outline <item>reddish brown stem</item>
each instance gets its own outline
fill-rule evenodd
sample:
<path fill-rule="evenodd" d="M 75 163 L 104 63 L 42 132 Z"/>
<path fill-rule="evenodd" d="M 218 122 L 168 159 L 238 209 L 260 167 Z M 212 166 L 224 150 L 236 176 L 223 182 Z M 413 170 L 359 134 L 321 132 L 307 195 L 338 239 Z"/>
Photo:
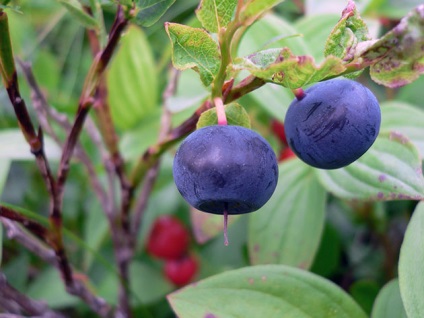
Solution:
<path fill-rule="evenodd" d="M 49 232 L 47 228 L 35 221 L 29 219 L 18 212 L 12 209 L 2 205 L 0 205 L 0 217 L 3 217 L 12 220 L 21 224 L 29 231 L 34 235 L 47 244 L 49 244 L 49 240 L 48 235 Z"/>
<path fill-rule="evenodd" d="M 306 96 L 304 90 L 301 88 L 296 88 L 298 89 L 293 89 L 293 92 L 297 100 L 300 101 Z"/>
<path fill-rule="evenodd" d="M 128 21 L 121 6 L 119 6 L 116 14 L 114 23 L 111 29 L 108 42 L 104 50 L 99 53 L 94 60 L 86 79 L 80 99 L 77 113 L 75 121 L 71 131 L 66 141 L 58 172 L 58 191 L 59 197 L 62 197 L 64 185 L 66 181 L 69 168 L 69 162 L 83 126 L 85 120 L 89 111 L 93 104 L 94 100 L 94 95 L 98 87 L 100 81 L 105 69 L 109 63 L 121 35 L 128 23 Z"/>

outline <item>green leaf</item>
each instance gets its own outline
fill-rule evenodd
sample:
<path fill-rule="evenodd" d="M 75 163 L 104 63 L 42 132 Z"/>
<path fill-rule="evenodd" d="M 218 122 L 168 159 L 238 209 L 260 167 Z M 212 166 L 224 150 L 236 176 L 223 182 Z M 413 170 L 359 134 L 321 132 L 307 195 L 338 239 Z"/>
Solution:
<path fill-rule="evenodd" d="M 160 108 L 156 108 L 148 115 L 143 118 L 138 122 L 136 127 L 132 129 L 127 131 L 123 134 L 119 144 L 120 149 L 123 155 L 126 160 L 135 160 L 139 158 L 147 148 L 157 141 L 159 132 L 160 124 Z"/>
<path fill-rule="evenodd" d="M 28 144 L 23 136 L 22 132 L 18 129 L 4 129 L 0 131 L 0 160 L 35 160 L 34 155 L 30 152 L 30 148 Z M 46 154 L 49 160 L 59 160 L 61 156 L 61 150 L 53 140 L 48 136 L 44 136 L 44 146 Z"/>
<path fill-rule="evenodd" d="M 402 19 L 399 24 L 359 55 L 365 62 L 372 64 L 370 68 L 370 74 L 372 79 L 379 84 L 393 88 L 400 87 L 412 82 L 417 79 L 419 75 L 424 73 L 424 37 L 424 4 L 418 6 Z"/>
<path fill-rule="evenodd" d="M 308 318 L 329 318 L 336 317 L 366 318 L 365 314 L 355 302 L 341 289 L 331 282 L 311 273 L 291 267 L 280 265 L 264 265 L 243 268 L 227 272 L 214 276 L 182 289 L 169 295 L 168 300 L 178 317 L 182 318 L 215 317 L 233 318 L 238 317 L 255 317 L 278 318 L 285 317 Z"/>
<path fill-rule="evenodd" d="M 360 159 L 350 165 L 340 169 L 330 170 L 315 170 L 320 180 L 327 190 L 339 197 L 347 199 L 374 200 L 388 200 L 405 199 L 420 200 L 424 198 L 424 181 L 421 168 L 421 160 L 417 149 L 406 137 L 396 132 L 381 133 L 373 145 Z"/>
<path fill-rule="evenodd" d="M 424 111 L 407 103 L 396 101 L 388 101 L 381 104 L 382 118 L 381 131 L 396 131 L 409 138 L 411 141 L 418 149 L 422 158 L 424 158 L 424 129 L 423 125 L 424 119 Z"/>
<path fill-rule="evenodd" d="M 202 0 L 199 5 L 196 11 L 196 15 L 201 22 L 204 28 L 210 32 L 217 33 L 221 28 L 226 27 L 231 20 L 233 16 L 237 3 L 237 1 L 233 0 Z"/>
<path fill-rule="evenodd" d="M 100 206 L 99 202 L 96 200 L 89 205 L 89 212 L 85 218 L 84 229 L 84 242 L 93 250 L 100 250 L 101 244 L 106 237 L 109 233 L 109 228 L 107 220 L 105 215 Z M 84 267 L 87 272 L 90 267 L 95 256 L 86 249 L 84 259 Z"/>
<path fill-rule="evenodd" d="M 248 245 L 251 264 L 264 264 L 275 263 L 289 265 L 309 270 L 318 249 L 324 225 L 326 193 L 315 177 L 313 169 L 296 158 L 280 165 L 279 174 L 279 181 L 273 195 L 264 207 L 249 216 L 249 240 Z"/>
<path fill-rule="evenodd" d="M 9 261 L 1 266 L 1 270 L 5 275 L 10 285 L 11 285 L 15 288 L 20 291 L 25 291 L 26 287 L 28 283 L 30 263 L 30 253 L 25 251 L 16 256 L 8 260 Z"/>
<path fill-rule="evenodd" d="M 398 279 L 394 279 L 388 283 L 382 288 L 377 297 L 374 303 L 371 315 L 371 318 L 407 318 L 404 307 L 402 301 L 400 292 Z"/>
<path fill-rule="evenodd" d="M 240 17 L 240 22 L 247 26 L 255 22 L 258 18 L 271 9 L 275 6 L 284 1 L 285 0 L 247 0 L 242 7 Z"/>
<path fill-rule="evenodd" d="M 342 62 L 339 58 L 332 56 L 328 56 L 320 65 L 316 65 L 313 57 L 309 56 L 294 56 L 288 47 L 281 49 L 271 49 L 255 53 L 245 58 L 238 58 L 234 60 L 233 69 L 237 71 L 246 70 L 257 77 L 265 79 L 292 89 L 298 88 L 321 80 L 325 78 L 339 75 L 346 69 Z"/>
<path fill-rule="evenodd" d="M 182 111 L 187 110 L 192 107 L 197 107 L 211 94 L 199 79 L 198 74 L 192 70 L 188 70 L 185 72 L 181 72 L 180 76 L 178 80 L 177 87 L 175 94 L 169 98 L 169 102 L 167 104 L 167 108 L 173 113 L 181 112 Z M 191 113 L 196 109 L 194 109 L 189 112 Z M 188 116 L 183 119 L 185 120 Z"/>
<path fill-rule="evenodd" d="M 355 3 L 353 1 L 349 0 L 347 7 L 343 10 L 341 18 L 331 32 L 326 42 L 324 53 L 326 57 L 332 55 L 341 59 L 346 62 L 351 61 L 354 57 L 355 50 L 358 44 L 361 42 L 369 40 L 368 29 L 365 23 L 359 15 L 356 9 Z"/>
<path fill-rule="evenodd" d="M 379 285 L 375 281 L 364 279 L 355 282 L 349 287 L 349 292 L 353 298 L 363 309 L 369 315 L 371 312 L 374 301 L 379 291 Z"/>
<path fill-rule="evenodd" d="M 190 211 L 191 221 L 193 234 L 195 239 L 198 244 L 203 244 L 215 237 L 219 234 L 223 234 L 224 224 L 224 220 L 222 215 L 218 215 L 207 213 L 202 212 L 192 208 Z M 228 215 L 228 228 L 239 219 L 241 215 Z"/>
<path fill-rule="evenodd" d="M 424 317 L 424 302 L 422 301 L 424 298 L 424 277 L 422 274 L 422 270 L 424 266 L 424 203 L 420 202 L 416 207 L 406 231 L 403 243 L 401 247 L 399 262 L 399 281 L 402 300 L 408 317 Z"/>
<path fill-rule="evenodd" d="M 265 48 L 274 48 L 289 47 L 294 54 L 308 54 L 310 50 L 302 37 L 292 37 L 293 33 L 298 35 L 299 31 L 293 28 L 292 24 L 278 16 L 272 14 L 268 14 L 248 28 L 248 32 L 242 39 L 238 51 L 238 56 L 246 56 Z M 255 107 L 259 106 L 272 116 L 284 122 L 285 113 L 294 97 L 291 91 L 280 86 L 270 83 L 256 90 L 244 97 L 253 100 Z M 269 39 L 278 39 L 279 40 L 270 42 Z"/>
<path fill-rule="evenodd" d="M 151 303 L 163 297 L 174 289 L 173 285 L 168 282 L 161 271 L 145 264 L 140 262 L 131 262 L 129 277 L 131 277 L 130 284 L 131 292 L 136 296 L 133 300 L 133 305 L 139 305 L 138 300 L 143 304 Z"/>
<path fill-rule="evenodd" d="M 41 300 L 47 303 L 49 307 L 54 308 L 63 308 L 71 306 L 74 306 L 81 301 L 76 297 L 71 295 L 66 292 L 63 282 L 58 272 L 55 268 L 49 268 L 38 274 L 29 286 L 26 295 L 32 298 L 37 300 Z"/>
<path fill-rule="evenodd" d="M 313 263 L 311 267 L 310 271 L 318 275 L 325 277 L 329 277 L 336 272 L 339 267 L 342 250 L 341 238 L 337 232 L 334 227 L 327 223 L 324 229 L 321 240 L 319 248 L 317 252 Z"/>
<path fill-rule="evenodd" d="M 308 45 L 311 52 L 310 53 L 315 59 L 317 61 L 322 61 L 324 58 L 324 45 L 332 29 L 339 19 L 339 16 L 335 14 L 320 14 L 318 15 L 306 16 L 297 20 L 294 25 L 297 30 L 303 35 L 303 39 Z"/>
<path fill-rule="evenodd" d="M 231 125 L 244 126 L 242 127 L 251 128 L 250 122 L 250 118 L 247 112 L 242 106 L 237 103 L 231 103 L 224 106 L 228 124 Z M 218 123 L 216 109 L 212 108 L 202 113 L 197 123 L 196 129 L 212 125 L 217 125 Z"/>
<path fill-rule="evenodd" d="M 174 23 L 166 23 L 165 27 L 172 44 L 173 49 L 172 56 L 173 65 L 178 69 L 183 70 L 191 68 L 198 72 L 203 83 L 206 86 L 210 85 L 214 79 L 220 67 L 220 54 L 218 45 L 205 30 Z"/>
<path fill-rule="evenodd" d="M 0 9 L 7 9 L 19 14 L 20 14 L 24 13 L 21 11 L 19 6 L 2 5 L 0 5 Z"/>
<path fill-rule="evenodd" d="M 366 7 L 361 11 L 364 16 L 385 17 L 394 20 L 400 20 L 403 16 L 407 15 L 410 10 L 422 3 L 422 0 L 393 0 L 389 1 L 385 0 L 374 0 L 367 2 Z"/>
<path fill-rule="evenodd" d="M 137 11 L 135 19 L 136 23 L 141 26 L 148 27 L 152 25 L 159 20 L 162 15 L 166 12 L 175 1 L 176 0 L 138 0 L 136 6 Z"/>
<path fill-rule="evenodd" d="M 142 30 L 135 25 L 131 25 L 121 40 L 121 44 L 114 58 L 111 62 L 110 68 L 107 74 L 108 98 L 113 120 L 117 127 L 122 130 L 127 130 L 132 128 L 146 116 L 156 109 L 159 91 L 158 82 L 154 59 L 148 42 Z"/>
<path fill-rule="evenodd" d="M 91 16 L 87 13 L 84 10 L 80 2 L 76 0 L 56 0 L 56 1 L 64 6 L 73 17 L 77 20 L 83 25 L 88 28 L 97 28 L 98 26 L 96 19 Z"/>

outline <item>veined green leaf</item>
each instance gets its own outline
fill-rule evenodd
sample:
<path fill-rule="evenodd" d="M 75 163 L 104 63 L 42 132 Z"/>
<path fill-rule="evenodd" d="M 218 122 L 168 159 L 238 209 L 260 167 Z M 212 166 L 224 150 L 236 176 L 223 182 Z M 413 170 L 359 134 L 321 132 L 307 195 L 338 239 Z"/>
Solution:
<path fill-rule="evenodd" d="M 158 100 L 158 82 L 153 55 L 151 51 L 150 46 L 143 32 L 139 27 L 132 25 L 128 29 L 121 41 L 121 45 L 111 63 L 110 68 L 107 74 L 108 96 L 113 121 L 118 128 L 122 130 L 128 130 L 135 127 L 140 121 L 153 112 L 156 108 Z"/>
<path fill-rule="evenodd" d="M 210 32 L 217 33 L 221 28 L 226 27 L 231 20 L 233 16 L 237 3 L 237 1 L 231 0 L 202 0 L 199 5 L 196 11 L 196 15 L 201 22 L 204 28 Z"/>
<path fill-rule="evenodd" d="M 359 15 L 356 9 L 355 3 L 353 1 L 349 0 L 347 7 L 343 10 L 341 18 L 331 32 L 326 42 L 324 53 L 327 56 L 333 55 L 347 62 L 351 61 L 354 57 L 355 50 L 358 43 L 369 40 L 368 29 L 365 23 Z"/>
<path fill-rule="evenodd" d="M 98 26 L 97 21 L 87 13 L 84 11 L 82 6 L 80 2 L 76 0 L 55 0 L 64 6 L 73 17 L 74 17 L 82 24 L 86 27 L 91 28 L 97 28 Z"/>
<path fill-rule="evenodd" d="M 421 168 L 421 160 L 417 149 L 406 137 L 396 132 L 379 133 L 380 134 L 373 146 L 360 158 L 355 162 L 343 168 L 332 170 L 325 170 L 315 169 L 320 180 L 327 190 L 342 198 L 349 199 L 372 200 L 392 200 L 405 199 L 420 200 L 424 198 L 424 180 Z"/>
<path fill-rule="evenodd" d="M 282 265 L 263 265 L 259 266 L 247 267 L 222 273 L 186 287 L 169 295 L 168 300 L 178 317 L 182 318 L 215 317 L 233 318 L 237 317 L 252 318 L 260 317 L 273 318 L 289 317 L 298 318 L 366 318 L 365 314 L 357 304 L 341 289 L 331 282 L 309 272 Z"/>
<path fill-rule="evenodd" d="M 424 158 L 424 111 L 407 103 L 396 101 L 388 101 L 381 104 L 382 118 L 381 131 L 397 131 L 409 138 L 419 150 L 421 158 Z"/>
<path fill-rule="evenodd" d="M 376 299 L 372 309 L 371 318 L 407 318 L 401 297 L 398 279 L 394 279 L 385 285 L 380 291 Z"/>
<path fill-rule="evenodd" d="M 320 65 L 316 65 L 312 56 L 294 56 L 288 48 L 280 49 L 271 49 L 255 53 L 245 58 L 236 58 L 233 67 L 236 71 L 245 70 L 258 77 L 265 79 L 292 89 L 298 88 L 321 80 L 325 78 L 338 75 L 346 69 L 342 62 L 339 58 L 332 56 L 328 56 Z"/>
<path fill-rule="evenodd" d="M 424 4 L 418 6 L 405 17 L 401 21 L 397 26 L 386 34 L 363 52 L 359 55 L 363 60 L 371 64 L 370 71 L 371 78 L 378 83 L 393 88 L 403 86 L 417 79 L 419 75 L 424 73 L 424 37 Z"/>
<path fill-rule="evenodd" d="M 406 231 L 400 254 L 399 263 L 399 281 L 402 300 L 408 317 L 424 317 L 424 305 L 423 301 L 424 295 L 424 277 L 422 274 L 422 268 L 424 268 L 424 203 L 420 202 L 416 207 Z"/>
<path fill-rule="evenodd" d="M 236 103 L 232 103 L 224 106 L 225 112 L 227 119 L 228 124 L 231 125 L 244 126 L 242 127 L 250 128 L 250 118 L 248 114 L 244 108 L 240 104 Z M 197 123 L 197 129 L 207 126 L 214 125 L 218 124 L 217 114 L 215 108 L 203 112 L 199 119 Z"/>
<path fill-rule="evenodd" d="M 297 159 L 292 159 L 280 165 L 279 180 L 276 190 L 267 204 L 258 211 L 249 215 L 249 239 L 248 243 L 250 259 L 252 264 L 283 264 L 298 267 L 309 270 L 319 246 L 325 219 L 325 208 L 326 194 L 313 173 L 313 169 Z"/>
<path fill-rule="evenodd" d="M 173 65 L 178 69 L 183 70 L 191 68 L 198 72 L 203 83 L 206 86 L 210 85 L 214 79 L 220 67 L 220 54 L 218 45 L 205 30 L 174 23 L 166 23 L 165 27 L 172 44 L 173 49 L 172 56 Z"/>
<path fill-rule="evenodd" d="M 152 25 L 159 20 L 162 15 L 166 12 L 175 1 L 176 0 L 138 0 L 136 4 L 137 11 L 135 21 L 138 25 L 148 27 Z"/>

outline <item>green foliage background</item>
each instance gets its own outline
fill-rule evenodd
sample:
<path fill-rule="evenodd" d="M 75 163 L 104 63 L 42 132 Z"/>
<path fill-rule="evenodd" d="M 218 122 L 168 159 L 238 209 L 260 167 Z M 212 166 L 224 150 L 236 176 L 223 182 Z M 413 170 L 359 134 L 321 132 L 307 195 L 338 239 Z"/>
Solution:
<path fill-rule="evenodd" d="M 215 309 L 224 317 L 241 304 L 224 304 L 230 289 L 223 293 L 221 284 L 227 283 L 236 289 L 248 288 L 245 279 L 262 280 L 256 270 L 267 264 L 279 264 L 283 267 L 269 267 L 271 272 L 282 273 L 281 283 L 297 289 L 293 276 L 322 288 L 346 305 L 346 317 L 421 317 L 424 313 L 424 296 L 422 276 L 424 231 L 423 210 L 424 184 L 421 167 L 424 150 L 424 105 L 422 97 L 424 76 L 401 88 L 387 88 L 372 82 L 367 69 L 357 80 L 369 87 L 382 103 L 382 132 L 374 147 L 357 162 L 348 167 L 333 171 L 321 171 L 308 167 L 296 158 L 280 164 L 280 183 L 273 198 L 260 211 L 233 219 L 229 230 L 230 244 L 227 248 L 223 243 L 221 218 L 212 215 L 202 219 L 181 198 L 172 181 L 172 159 L 175 148 L 164 154 L 159 176 L 147 208 L 138 240 L 138 251 L 131 267 L 131 302 L 136 316 L 162 318 L 174 316 L 170 303 L 181 317 L 201 317 L 202 309 L 217 301 L 224 306 Z M 108 72 L 109 99 L 114 122 L 119 131 L 121 152 L 131 167 L 138 157 L 157 140 L 163 93 L 167 83 L 172 49 L 164 25 L 165 21 L 201 27 L 194 14 L 198 0 L 177 0 L 161 19 L 149 27 L 130 26 Z M 72 118 L 92 58 L 84 27 L 95 22 L 74 14 L 59 1 L 43 0 L 10 2 L 19 6 L 19 12 L 10 11 L 9 16 L 14 52 L 20 59 L 32 62 L 35 75 L 51 106 Z M 113 267 L 113 250 L 107 222 L 89 187 L 86 174 L 80 163 L 73 162 L 64 200 L 64 225 L 70 234 L 65 234 L 65 242 L 72 263 L 89 277 L 94 291 L 114 305 L 117 298 L 117 277 Z M 273 12 L 251 26 L 240 42 L 238 56 L 242 57 L 261 50 L 288 46 L 294 55 L 311 55 L 317 63 L 324 61 L 324 46 L 344 7 L 339 0 L 320 1 L 287 1 L 276 6 Z M 40 175 L 21 135 L 5 90 L 0 89 L 0 181 L 1 201 L 37 212 L 39 216 L 47 218 L 47 193 Z M 57 272 L 2 233 L 0 224 L 0 270 L 5 273 L 11 285 L 33 298 L 46 301 L 51 308 L 58 309 L 70 316 L 91 317 L 92 313 L 80 300 L 67 294 Z M 193 232 L 191 250 L 201 264 L 196 280 L 209 279 L 201 282 L 202 295 L 189 287 L 180 293 L 172 293 L 175 289 L 162 275 L 162 264 L 145 253 L 144 242 L 154 219 L 163 214 L 177 215 Z M 270 141 L 277 153 L 281 146 L 269 127 L 273 118 L 282 121 L 293 96 L 289 89 L 273 84 L 268 84 L 237 101 L 247 110 L 252 127 Z M 175 95 L 167 102 L 176 126 L 190 116 L 209 93 L 193 70 L 182 72 Z M 413 1 L 371 1 L 358 4 L 373 37 L 380 37 L 417 4 Z M 322 301 L 310 313 L 298 314 L 292 317 L 323 317 L 332 299 L 315 298 L 314 290 L 301 285 L 303 296 Z M 270 310 L 266 291 L 258 294 L 235 295 L 242 301 L 262 302 L 255 309 Z M 61 151 L 48 136 L 46 140 L 47 154 L 55 170 Z M 81 140 L 101 173 L 101 156 L 84 133 Z M 113 1 L 97 1 L 103 8 L 106 27 L 111 27 L 114 11 Z M 22 94 L 30 105 L 30 93 L 24 79 L 19 72 Z M 207 85 L 213 79 L 201 73 L 202 82 Z M 247 125 L 245 117 L 236 112 L 234 117 Z M 210 21 L 205 23 L 212 31 L 217 27 Z M 301 311 L 303 305 L 290 305 Z M 319 277 L 293 267 L 311 271 Z M 217 58 L 210 63 L 216 67 Z M 275 290 L 280 295 L 287 291 Z M 233 275 L 225 272 L 236 270 Z"/>

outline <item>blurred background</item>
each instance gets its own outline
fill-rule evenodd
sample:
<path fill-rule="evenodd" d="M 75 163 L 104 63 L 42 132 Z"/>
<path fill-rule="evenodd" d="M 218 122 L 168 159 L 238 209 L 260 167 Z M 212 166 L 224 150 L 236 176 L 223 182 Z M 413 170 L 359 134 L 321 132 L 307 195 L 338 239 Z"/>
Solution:
<path fill-rule="evenodd" d="M 396 275 L 399 250 L 407 224 L 416 202 L 407 200 L 386 202 L 348 202 L 328 194 L 326 206 L 326 221 L 321 241 L 311 271 L 330 279 L 349 292 L 369 313 L 375 297 L 383 285 Z M 130 26 L 107 73 L 110 106 L 120 139 L 119 145 L 128 166 L 132 166 L 144 151 L 157 140 L 162 108 L 162 95 L 169 79 L 171 47 L 163 26 L 166 20 L 200 27 L 194 15 L 198 0 L 177 0 L 162 19 L 149 28 Z M 222 219 L 210 217 L 203 219 L 189 209 L 174 186 L 172 178 L 173 149 L 163 156 L 160 173 L 147 209 L 139 238 L 138 252 L 131 268 L 132 304 L 143 317 L 174 317 L 164 296 L 177 287 L 163 276 L 163 263 L 145 252 L 145 242 L 154 221 L 160 215 L 175 215 L 189 229 L 191 238 L 190 253 L 194 254 L 200 265 L 193 280 L 250 264 L 247 245 L 248 218 L 243 216 L 233 220 L 230 229 L 230 246 L 224 247 L 222 233 Z M 51 107 L 73 119 L 84 80 L 93 59 L 85 28 L 58 1 L 46 0 L 10 2 L 17 11 L 8 10 L 14 53 L 19 59 L 31 63 L 36 78 Z M 117 278 L 113 271 L 113 252 L 106 219 L 90 188 L 84 167 L 75 160 L 71 169 L 64 200 L 64 226 L 81 240 L 66 234 L 66 244 L 72 264 L 89 276 L 96 291 L 112 303 L 116 302 Z M 241 43 L 238 55 L 243 56 L 265 48 L 289 46 L 296 55 L 312 55 L 318 63 L 324 58 L 323 51 L 326 40 L 347 2 L 332 0 L 287 1 L 249 28 Z M 5 90 L 0 87 L 0 181 L 1 201 L 32 210 L 47 218 L 48 195 L 41 176 L 17 126 L 17 122 Z M 3 243 L 3 255 L 0 269 L 15 288 L 36 299 L 43 299 L 53 308 L 60 309 L 74 317 L 88 317 L 93 316 L 83 303 L 66 293 L 57 272 L 13 241 L 5 239 Z M 286 111 L 293 97 L 291 91 L 276 85 L 267 85 L 239 100 L 249 113 L 253 128 L 268 139 L 279 155 L 287 146 L 278 134 L 275 122 L 283 122 Z M 369 27 L 371 37 L 377 38 L 396 25 L 401 18 L 421 1 L 408 0 L 371 0 L 357 2 L 357 6 Z M 190 116 L 208 94 L 195 72 L 189 70 L 181 73 L 176 93 L 167 104 L 175 126 Z M 371 81 L 366 70 L 358 79 L 375 93 L 381 103 L 394 102 L 422 110 L 424 77 L 407 86 L 397 89 L 384 88 Z M 101 155 L 88 137 L 83 133 L 82 141 L 103 180 Z M 101 0 L 107 31 L 112 23 L 116 7 L 113 1 Z M 18 67 L 21 92 L 36 123 L 36 116 L 31 103 L 30 90 Z M 56 171 L 61 149 L 49 138 L 46 142 L 47 153 Z M 61 138 L 67 137 L 59 128 L 55 127 Z"/>

